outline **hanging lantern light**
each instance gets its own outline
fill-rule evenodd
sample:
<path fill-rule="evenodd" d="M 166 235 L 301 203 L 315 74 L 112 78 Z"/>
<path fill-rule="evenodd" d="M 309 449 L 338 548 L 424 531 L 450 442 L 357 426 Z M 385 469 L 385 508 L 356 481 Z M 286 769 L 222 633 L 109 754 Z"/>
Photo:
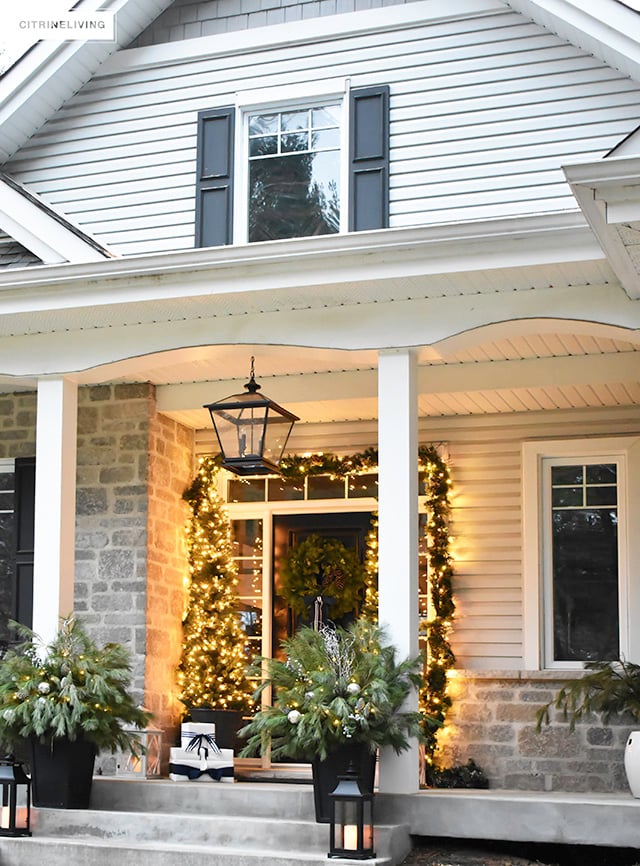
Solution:
<path fill-rule="evenodd" d="M 239 475 L 251 475 L 276 474 L 293 425 L 299 418 L 264 395 L 258 393 L 261 386 L 255 381 L 254 368 L 254 356 L 251 361 L 250 381 L 244 385 L 248 392 L 234 395 L 205 406 L 209 411 L 222 454 L 222 466 Z"/>
<path fill-rule="evenodd" d="M 31 788 L 31 780 L 26 774 L 22 765 L 11 757 L 0 758 L 0 786 L 2 793 L 2 802 L 0 814 L 0 836 L 30 836 Z"/>
<path fill-rule="evenodd" d="M 330 843 L 329 857 L 356 860 L 374 859 L 376 855 L 374 851 L 373 792 L 363 792 L 358 774 L 352 761 L 345 775 L 338 777 L 338 784 L 331 794 Z"/>

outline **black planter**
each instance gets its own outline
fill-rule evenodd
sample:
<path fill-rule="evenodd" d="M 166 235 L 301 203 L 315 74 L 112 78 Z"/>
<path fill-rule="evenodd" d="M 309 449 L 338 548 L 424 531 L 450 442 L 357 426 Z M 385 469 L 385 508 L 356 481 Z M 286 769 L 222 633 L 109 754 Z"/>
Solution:
<path fill-rule="evenodd" d="M 237 732 L 243 725 L 243 711 L 206 708 L 190 708 L 191 720 L 195 723 L 214 723 L 216 727 L 215 736 L 217 745 L 221 748 L 233 749 L 237 753 L 244 746 L 244 742 L 237 737 Z"/>
<path fill-rule="evenodd" d="M 63 738 L 40 742 L 37 737 L 30 738 L 33 804 L 37 807 L 85 809 L 89 806 L 96 749 L 94 744 L 83 739 L 72 741 Z"/>
<path fill-rule="evenodd" d="M 312 768 L 314 788 L 314 799 L 316 822 L 321 823 L 329 823 L 331 818 L 331 800 L 329 795 L 335 788 L 338 782 L 338 777 L 345 774 L 352 763 L 358 773 L 363 791 L 373 792 L 376 760 L 376 753 L 372 754 L 364 743 L 348 744 L 329 754 L 323 762 L 316 757 L 312 762 Z"/>

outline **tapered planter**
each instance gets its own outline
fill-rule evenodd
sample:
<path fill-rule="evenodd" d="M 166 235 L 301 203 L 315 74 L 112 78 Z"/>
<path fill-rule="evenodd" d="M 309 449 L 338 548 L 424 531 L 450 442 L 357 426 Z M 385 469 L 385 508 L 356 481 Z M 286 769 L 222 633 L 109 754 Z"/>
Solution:
<path fill-rule="evenodd" d="M 329 823 L 331 818 L 331 802 L 330 795 L 337 785 L 339 776 L 344 775 L 352 764 L 357 770 L 363 791 L 372 792 L 374 786 L 376 755 L 371 753 L 365 744 L 356 743 L 346 745 L 328 755 L 325 760 L 313 759 L 312 766 L 316 823 Z"/>
<path fill-rule="evenodd" d="M 41 741 L 33 736 L 30 741 L 32 780 L 32 796 L 34 807 L 85 809 L 89 807 L 96 749 L 93 743 L 80 738 L 72 741 L 65 738 Z"/>
<path fill-rule="evenodd" d="M 632 795 L 636 798 L 640 798 L 640 731 L 634 731 L 629 734 L 625 750 L 624 764 L 628 782 Z"/>

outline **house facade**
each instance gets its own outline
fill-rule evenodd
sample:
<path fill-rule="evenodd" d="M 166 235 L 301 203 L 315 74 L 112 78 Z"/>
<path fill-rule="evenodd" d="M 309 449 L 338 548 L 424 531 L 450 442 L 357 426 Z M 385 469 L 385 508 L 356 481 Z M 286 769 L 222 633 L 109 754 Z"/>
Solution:
<path fill-rule="evenodd" d="M 223 483 L 243 560 L 253 577 L 245 599 L 260 616 L 252 637 L 257 651 L 272 652 L 277 533 L 303 526 L 354 530 L 378 513 L 380 617 L 402 656 L 417 651 L 419 623 L 418 446 L 435 443 L 450 468 L 456 615 L 450 636 L 457 663 L 449 685 L 454 704 L 440 741 L 443 762 L 478 761 L 495 787 L 543 790 L 611 791 L 625 788 L 620 758 L 629 726 L 586 723 L 571 735 L 564 724 L 536 733 L 534 710 L 591 659 L 623 657 L 638 662 L 640 473 L 640 134 L 640 14 L 616 0 L 596 0 L 586 12 L 576 0 L 472 0 L 395 3 L 261 0 L 115 0 L 101 4 L 117 16 L 118 42 L 37 43 L 0 78 L 0 492 L 3 499 L 3 624 L 18 615 L 46 637 L 72 608 L 99 638 L 124 641 L 133 651 L 137 689 L 163 729 L 174 731 L 181 711 L 175 681 L 185 594 L 184 492 L 200 457 L 218 450 L 204 405 L 242 390 L 254 355 L 257 377 L 268 395 L 300 417 L 287 446 L 293 454 L 378 452 L 377 478 L 355 490 L 330 478 L 279 488 L 276 479 Z M 418 790 L 417 746 L 400 757 L 383 755 L 380 782 L 389 792 Z"/>

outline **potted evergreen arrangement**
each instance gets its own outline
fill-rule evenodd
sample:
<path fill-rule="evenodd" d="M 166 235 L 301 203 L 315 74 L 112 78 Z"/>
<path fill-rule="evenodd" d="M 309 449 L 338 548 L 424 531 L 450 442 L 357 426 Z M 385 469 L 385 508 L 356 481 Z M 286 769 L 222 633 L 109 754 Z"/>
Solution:
<path fill-rule="evenodd" d="M 11 751 L 28 743 L 33 780 L 33 799 L 36 806 L 88 808 L 95 755 L 100 750 L 130 749 L 135 753 L 140 747 L 135 735 L 123 729 L 123 725 L 141 729 L 147 725 L 150 715 L 136 704 L 129 692 L 131 673 L 129 654 L 121 644 L 109 643 L 100 648 L 85 632 L 74 616 L 63 619 L 56 637 L 48 644 L 43 644 L 31 630 L 13 623 L 23 642 L 7 651 L 0 661 L 0 742 Z"/>
<path fill-rule="evenodd" d="M 359 619 L 346 628 L 324 626 L 319 631 L 304 626 L 292 637 L 283 642 L 284 659 L 263 659 L 267 674 L 255 697 L 270 685 L 274 691 L 275 705 L 262 708 L 239 734 L 248 741 L 241 755 L 252 756 L 269 746 L 272 757 L 312 762 L 317 822 L 329 821 L 328 793 L 335 787 L 339 773 L 344 773 L 352 760 L 360 769 L 360 776 L 372 790 L 376 751 L 385 746 L 391 746 L 399 753 L 408 747 L 408 736 L 420 736 L 421 715 L 417 712 L 405 712 L 400 708 L 410 691 L 421 684 L 422 661 L 419 657 L 396 663 L 394 647 L 385 644 L 382 628 L 365 619 Z"/>
<path fill-rule="evenodd" d="M 576 722 L 591 713 L 600 715 L 602 722 L 607 725 L 612 716 L 627 716 L 640 723 L 640 665 L 621 660 L 608 662 L 594 662 L 587 664 L 587 674 L 564 685 L 552 700 L 537 711 L 537 726 L 539 731 L 543 723 L 550 724 L 550 710 L 553 706 L 561 713 L 561 717 L 569 722 L 570 729 L 574 730 Z M 640 798 L 640 730 L 630 732 L 627 742 L 624 760 L 627 777 L 633 797 Z"/>

